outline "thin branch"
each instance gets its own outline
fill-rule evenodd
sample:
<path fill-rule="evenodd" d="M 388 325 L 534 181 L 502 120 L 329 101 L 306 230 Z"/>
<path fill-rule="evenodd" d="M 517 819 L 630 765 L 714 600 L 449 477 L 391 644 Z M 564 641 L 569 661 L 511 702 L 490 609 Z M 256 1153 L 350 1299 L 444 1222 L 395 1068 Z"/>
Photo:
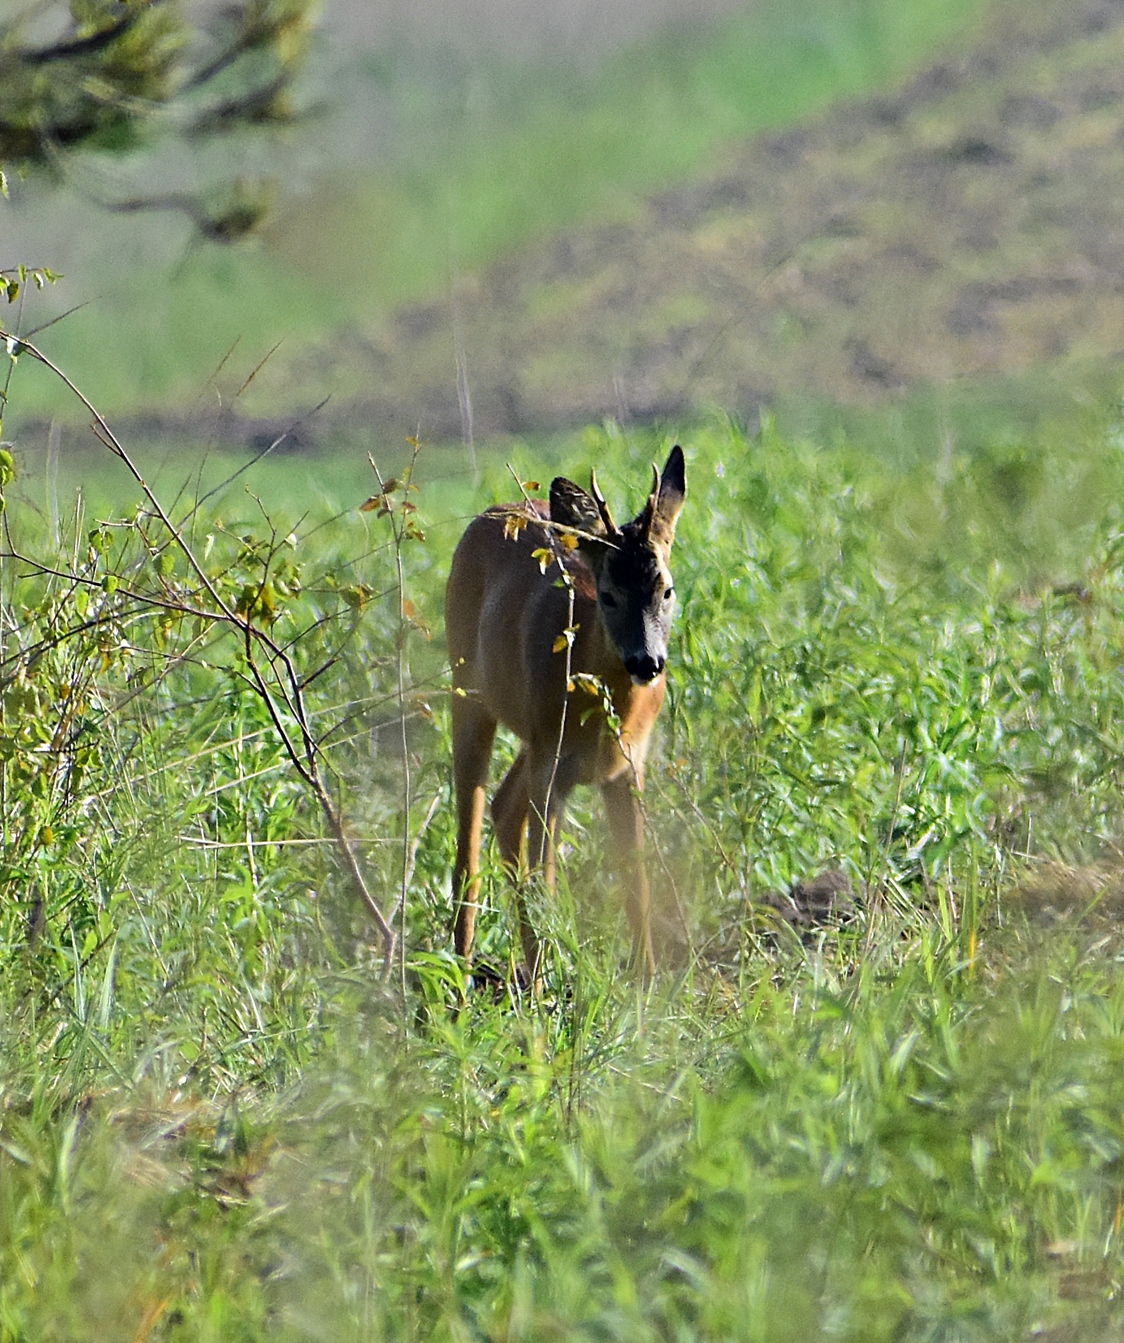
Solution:
<path fill-rule="evenodd" d="M 85 38 L 66 40 L 45 48 L 25 50 L 18 53 L 18 59 L 23 64 L 34 66 L 96 54 L 123 35 L 133 26 L 144 11 L 140 6 L 127 12 L 108 27 Z"/>

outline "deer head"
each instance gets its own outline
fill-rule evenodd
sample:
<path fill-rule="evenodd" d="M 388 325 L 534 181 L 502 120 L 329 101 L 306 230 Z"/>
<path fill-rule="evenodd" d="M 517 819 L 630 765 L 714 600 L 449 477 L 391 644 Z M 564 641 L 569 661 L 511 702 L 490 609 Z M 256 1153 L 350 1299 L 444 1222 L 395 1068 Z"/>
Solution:
<path fill-rule="evenodd" d="M 653 464 L 653 488 L 644 507 L 635 519 L 618 528 L 592 472 L 589 493 L 565 477 L 555 477 L 550 489 L 550 515 L 553 522 L 578 532 L 579 552 L 588 563 L 595 578 L 600 621 L 635 684 L 649 684 L 662 674 L 666 663 L 670 627 L 675 604 L 674 586 L 668 563 L 677 520 L 685 499 L 685 463 L 681 447 L 674 446 L 662 472 Z"/>

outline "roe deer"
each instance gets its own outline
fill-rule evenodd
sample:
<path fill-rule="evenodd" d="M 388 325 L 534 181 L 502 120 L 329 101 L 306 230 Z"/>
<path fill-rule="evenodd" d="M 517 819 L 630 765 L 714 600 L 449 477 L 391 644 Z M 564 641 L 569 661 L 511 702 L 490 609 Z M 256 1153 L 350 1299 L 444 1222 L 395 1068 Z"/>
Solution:
<path fill-rule="evenodd" d="M 496 727 L 501 723 L 517 735 L 523 747 L 493 798 L 492 812 L 502 863 L 517 875 L 526 830 L 529 865 L 541 868 L 548 888 L 554 885 L 555 839 L 567 797 L 576 783 L 600 786 L 622 875 L 637 968 L 646 976 L 655 970 L 648 881 L 642 858 L 643 824 L 638 798 L 650 735 L 665 695 L 665 666 L 675 597 L 668 561 L 678 517 L 685 499 L 685 466 L 682 448 L 674 446 L 662 473 L 654 466 L 654 487 L 640 515 L 619 529 L 591 473 L 591 493 L 562 477 L 553 479 L 549 501 L 491 508 L 470 523 L 454 554 L 446 595 L 446 631 L 454 684 L 452 707 L 453 760 L 459 835 L 454 876 L 456 952 L 470 959 L 478 905 L 479 860 L 486 788 Z M 517 881 L 520 931 L 529 983 L 539 986 L 542 953 Z M 611 700 L 616 724 L 579 687 L 584 684 Z"/>

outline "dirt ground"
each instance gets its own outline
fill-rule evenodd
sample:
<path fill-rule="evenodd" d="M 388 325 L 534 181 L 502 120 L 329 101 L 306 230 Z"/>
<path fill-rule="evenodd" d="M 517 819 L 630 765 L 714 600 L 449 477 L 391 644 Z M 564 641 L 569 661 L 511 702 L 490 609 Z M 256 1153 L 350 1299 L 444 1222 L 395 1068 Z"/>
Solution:
<path fill-rule="evenodd" d="M 1049 0 L 1000 10 L 972 48 L 927 70 L 897 94 L 834 110 L 809 124 L 736 147 L 707 179 L 653 197 L 633 222 L 566 232 L 459 284 L 455 296 L 400 312 L 377 330 L 334 341 L 321 355 L 379 390 L 352 409 L 369 423 L 417 425 L 432 437 L 461 435 L 469 405 L 476 435 L 550 429 L 610 416 L 623 420 L 675 416 L 712 404 L 750 415 L 777 398 L 808 393 L 848 403 L 885 399 L 915 385 L 1124 357 L 1124 0 Z"/>

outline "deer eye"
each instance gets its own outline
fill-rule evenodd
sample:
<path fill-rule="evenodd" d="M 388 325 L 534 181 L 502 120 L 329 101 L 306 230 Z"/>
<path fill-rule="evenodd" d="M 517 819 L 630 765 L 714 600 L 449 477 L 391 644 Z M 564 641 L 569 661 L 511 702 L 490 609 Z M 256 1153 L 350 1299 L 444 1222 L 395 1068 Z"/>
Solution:
<path fill-rule="evenodd" d="M 618 604 L 616 598 L 610 592 L 606 591 L 601 593 L 601 601 L 603 605 L 611 609 L 616 608 Z"/>
<path fill-rule="evenodd" d="M 668 586 L 663 593 L 663 600 L 666 602 L 671 600 L 674 595 L 674 586 Z"/>

